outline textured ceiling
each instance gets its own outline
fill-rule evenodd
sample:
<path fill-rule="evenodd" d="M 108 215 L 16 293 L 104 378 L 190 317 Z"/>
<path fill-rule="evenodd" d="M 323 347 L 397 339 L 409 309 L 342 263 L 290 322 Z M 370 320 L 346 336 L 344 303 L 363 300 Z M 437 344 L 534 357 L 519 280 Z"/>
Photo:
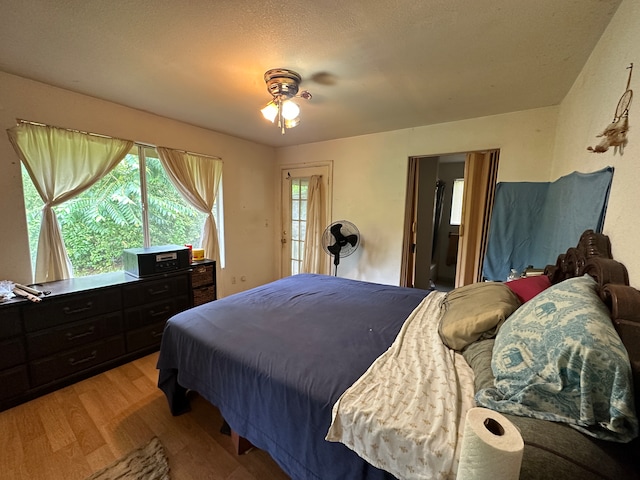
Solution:
<path fill-rule="evenodd" d="M 291 145 L 458 120 L 558 104 L 569 90 L 621 0 L 212 0 L 0 0 L 0 70 L 271 146 Z M 283 135 L 258 112 L 270 98 L 263 79 L 264 71 L 273 68 L 291 68 L 303 76 L 302 88 L 314 94 L 310 101 L 300 100 L 302 124 Z"/>

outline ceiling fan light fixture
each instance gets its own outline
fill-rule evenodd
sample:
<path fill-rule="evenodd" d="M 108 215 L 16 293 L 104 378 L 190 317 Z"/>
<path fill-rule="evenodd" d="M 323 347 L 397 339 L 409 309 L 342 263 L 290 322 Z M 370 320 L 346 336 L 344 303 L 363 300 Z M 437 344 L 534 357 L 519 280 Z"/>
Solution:
<path fill-rule="evenodd" d="M 264 79 L 267 86 L 267 91 L 272 95 L 273 99 L 268 105 L 261 110 L 264 117 L 273 123 L 278 117 L 278 125 L 281 129 L 281 133 L 284 134 L 287 128 L 292 128 L 299 124 L 300 107 L 295 103 L 290 100 L 296 97 L 308 100 L 313 96 L 307 91 L 303 91 L 299 93 L 299 86 L 302 80 L 300 74 L 291 70 L 285 69 L 271 69 L 264 73 Z"/>
<path fill-rule="evenodd" d="M 266 119 L 273 123 L 278 114 L 279 109 L 275 102 L 271 100 L 261 111 L 261 112 L 265 119 Z"/>
<path fill-rule="evenodd" d="M 290 100 L 286 100 L 281 104 L 282 114 L 284 119 L 290 121 L 295 119 L 299 116 L 300 108 L 297 104 Z"/>
<path fill-rule="evenodd" d="M 292 128 L 296 126 L 300 123 L 300 117 L 296 117 L 294 118 L 289 120 L 285 119 L 284 122 L 286 128 Z"/>

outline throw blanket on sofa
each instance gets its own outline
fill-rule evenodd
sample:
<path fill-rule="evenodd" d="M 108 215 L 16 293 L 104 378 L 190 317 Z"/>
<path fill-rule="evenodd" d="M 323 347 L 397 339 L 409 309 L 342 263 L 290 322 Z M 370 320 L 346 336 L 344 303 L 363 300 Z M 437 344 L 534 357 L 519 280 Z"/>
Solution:
<path fill-rule="evenodd" d="M 404 479 L 455 478 L 463 432 L 463 423 L 468 409 L 474 406 L 473 372 L 462 356 L 445 346 L 438 335 L 441 306 L 445 293 L 433 291 L 414 311 L 405 322 L 393 345 L 374 362 L 371 366 L 338 400 L 332 409 L 333 420 L 327 435 L 327 440 L 341 442 L 373 465 Z"/>

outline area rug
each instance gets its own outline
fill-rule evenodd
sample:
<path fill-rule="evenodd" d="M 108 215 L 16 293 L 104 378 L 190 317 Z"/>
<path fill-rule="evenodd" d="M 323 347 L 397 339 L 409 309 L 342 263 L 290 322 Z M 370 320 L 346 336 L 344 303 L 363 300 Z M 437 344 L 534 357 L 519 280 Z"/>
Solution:
<path fill-rule="evenodd" d="M 130 453 L 87 478 L 86 480 L 170 480 L 169 467 L 163 446 L 158 438 L 154 437 L 147 445 Z"/>

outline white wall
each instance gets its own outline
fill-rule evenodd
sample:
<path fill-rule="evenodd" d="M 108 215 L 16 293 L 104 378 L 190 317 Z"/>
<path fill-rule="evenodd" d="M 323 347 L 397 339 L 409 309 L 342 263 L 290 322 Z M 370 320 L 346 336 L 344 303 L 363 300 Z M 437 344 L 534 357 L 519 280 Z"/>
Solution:
<path fill-rule="evenodd" d="M 640 234 L 638 211 L 640 204 L 640 129 L 640 105 L 637 98 L 640 93 L 640 3 L 636 0 L 624 0 L 591 55 L 587 63 L 560 107 L 557 133 L 551 172 L 552 180 L 575 170 L 592 172 L 610 164 L 615 168 L 611 193 L 603 232 L 611 237 L 614 258 L 626 264 L 632 285 L 640 288 L 640 251 L 637 244 Z M 629 72 L 626 68 L 633 62 L 634 70 L 630 88 L 636 93 L 635 104 L 631 105 L 629 118 L 631 127 L 628 137 L 629 142 L 622 156 L 614 153 L 613 149 L 601 154 L 589 153 L 586 148 L 597 144 L 600 139 L 595 137 L 612 121 L 618 101 L 626 87 Z"/>
<path fill-rule="evenodd" d="M 224 162 L 223 174 L 226 242 L 226 270 L 219 275 L 219 294 L 226 295 L 274 280 L 276 268 L 274 256 L 275 203 L 276 193 L 272 180 L 275 167 L 275 149 L 165 118 L 0 72 L 0 125 L 4 130 L 15 126 L 17 118 L 129 139 L 150 144 L 186 150 L 221 157 Z M 5 132 L 0 137 L 0 246 L 0 280 L 7 279 L 22 283 L 31 281 L 26 221 L 24 213 L 20 164 Z M 237 284 L 231 284 L 231 277 L 237 277 Z"/>
<path fill-rule="evenodd" d="M 557 106 L 539 109 L 436 125 L 388 132 L 277 149 L 277 160 L 280 165 L 332 160 L 334 164 L 333 177 L 333 220 L 345 219 L 357 224 L 362 236 L 361 246 L 354 254 L 341 260 L 339 274 L 344 277 L 398 285 L 400 273 L 408 160 L 410 156 L 437 155 L 499 148 L 501 152 L 498 181 L 528 180 L 533 181 L 548 181 L 550 174 L 557 115 Z"/>

